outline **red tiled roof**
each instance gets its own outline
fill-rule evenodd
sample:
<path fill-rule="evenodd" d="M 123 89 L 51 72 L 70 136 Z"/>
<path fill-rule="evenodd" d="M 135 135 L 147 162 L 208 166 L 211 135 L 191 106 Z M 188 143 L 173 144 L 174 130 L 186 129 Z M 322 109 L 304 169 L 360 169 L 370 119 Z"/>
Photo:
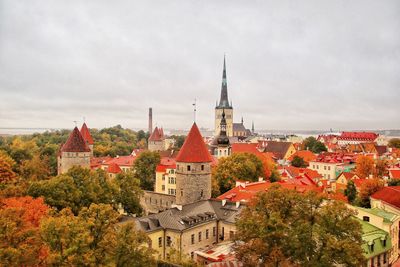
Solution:
<path fill-rule="evenodd" d="M 259 192 L 266 191 L 275 183 L 271 183 L 268 181 L 263 181 L 261 182 L 246 183 L 245 185 L 240 185 L 217 197 L 217 199 L 221 200 L 226 199 L 233 202 L 242 201 L 248 201 L 252 198 Z M 282 181 L 278 182 L 283 188 L 295 190 L 299 192 L 306 192 L 310 191 L 321 192 L 316 186 L 301 184 L 303 183 L 289 183 Z"/>
<path fill-rule="evenodd" d="M 199 130 L 195 122 L 194 123 L 181 149 L 180 150 L 178 155 L 176 159 L 177 162 L 195 163 L 206 162 L 211 162 L 213 161 Z"/>
<path fill-rule="evenodd" d="M 131 167 L 134 165 L 134 161 L 135 161 L 137 157 L 132 155 L 127 155 L 129 156 L 118 156 L 114 158 L 112 158 L 103 163 L 103 165 L 109 165 L 114 163 L 118 165 L 119 166 L 126 166 Z"/>
<path fill-rule="evenodd" d="M 303 160 L 307 162 L 313 161 L 318 157 L 315 154 L 308 150 L 299 150 L 301 151 L 297 151 L 287 159 L 290 161 L 292 161 L 295 156 L 297 156 L 303 158 Z"/>
<path fill-rule="evenodd" d="M 353 181 L 356 187 L 356 188 L 360 189 L 363 183 L 364 183 L 369 179 L 362 178 L 359 178 L 351 180 Z"/>
<path fill-rule="evenodd" d="M 102 164 L 111 159 L 111 157 L 110 156 L 106 156 L 104 157 L 94 157 L 90 159 L 90 167 L 93 169 L 95 169 L 101 166 Z"/>
<path fill-rule="evenodd" d="M 258 144 L 256 143 L 232 143 L 231 147 L 232 153 L 232 154 L 241 153 L 246 153 L 253 154 L 262 159 L 265 159 L 269 161 L 273 161 L 273 154 L 269 152 L 260 152 L 257 147 L 258 147 Z"/>
<path fill-rule="evenodd" d="M 338 138 L 338 139 L 345 140 L 375 140 L 379 135 L 375 133 L 371 132 L 342 132 L 342 133 Z"/>
<path fill-rule="evenodd" d="M 387 186 L 389 187 L 385 187 L 380 190 L 372 195 L 371 198 L 380 200 L 398 208 L 400 208 L 400 186 Z"/>
<path fill-rule="evenodd" d="M 121 168 L 115 163 L 112 163 L 108 165 L 107 173 L 108 171 L 108 173 L 112 173 L 117 174 L 122 172 Z"/>
<path fill-rule="evenodd" d="M 149 138 L 149 141 L 162 141 L 164 137 L 163 129 L 161 128 L 155 127 L 154 131 L 153 132 Z"/>
<path fill-rule="evenodd" d="M 71 133 L 68 139 L 62 147 L 60 152 L 90 152 L 90 150 L 80 132 L 76 126 Z"/>
<path fill-rule="evenodd" d="M 299 168 L 292 166 L 284 166 L 282 172 L 282 174 L 288 173 L 291 177 L 292 178 L 296 178 L 294 177 L 298 176 L 303 173 L 312 179 L 315 179 L 322 178 L 322 175 L 317 172 L 317 171 L 306 168 Z"/>
<path fill-rule="evenodd" d="M 167 169 L 175 169 L 176 167 L 176 165 L 175 164 L 167 165 L 159 164 L 158 166 L 157 164 L 156 171 L 156 172 L 160 172 L 165 173 Z"/>
<path fill-rule="evenodd" d="M 91 135 L 89 130 L 86 124 L 87 123 L 83 123 L 83 124 L 80 131 L 82 135 L 82 136 L 86 142 L 87 144 L 92 145 L 94 144 L 94 142 Z"/>
<path fill-rule="evenodd" d="M 391 179 L 400 179 L 400 169 L 393 169 L 389 170 L 389 175 Z"/>

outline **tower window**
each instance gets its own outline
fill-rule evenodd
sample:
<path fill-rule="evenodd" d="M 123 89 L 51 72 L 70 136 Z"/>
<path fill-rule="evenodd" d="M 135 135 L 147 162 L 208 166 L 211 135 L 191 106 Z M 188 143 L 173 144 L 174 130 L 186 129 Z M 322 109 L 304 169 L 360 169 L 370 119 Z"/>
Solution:
<path fill-rule="evenodd" d="M 181 190 L 181 195 L 183 198 L 183 190 Z"/>
<path fill-rule="evenodd" d="M 191 170 L 191 166 L 189 165 L 187 165 L 187 171 L 190 171 Z"/>
<path fill-rule="evenodd" d="M 203 197 L 203 190 L 201 190 L 200 195 L 200 197 Z"/>
<path fill-rule="evenodd" d="M 204 171 L 204 165 L 201 165 L 201 170 Z"/>

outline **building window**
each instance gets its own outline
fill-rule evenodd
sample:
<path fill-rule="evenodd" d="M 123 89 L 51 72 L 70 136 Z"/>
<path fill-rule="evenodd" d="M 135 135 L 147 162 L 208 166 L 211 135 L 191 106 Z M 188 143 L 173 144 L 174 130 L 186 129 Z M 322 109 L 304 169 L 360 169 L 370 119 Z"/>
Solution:
<path fill-rule="evenodd" d="M 372 252 L 374 252 L 374 246 L 373 242 L 370 246 L 371 253 Z"/>
<path fill-rule="evenodd" d="M 194 252 L 191 252 L 191 259 L 194 259 Z"/>
<path fill-rule="evenodd" d="M 158 243 L 159 247 L 162 247 L 162 237 L 159 237 L 158 239 Z"/>
<path fill-rule="evenodd" d="M 205 235 L 207 240 L 208 238 L 209 240 L 209 231 L 207 228 L 205 233 L 207 233 Z"/>
<path fill-rule="evenodd" d="M 201 165 L 201 170 L 204 171 L 204 165 Z"/>
<path fill-rule="evenodd" d="M 165 181 L 165 175 L 162 175 L 162 181 Z"/>
<path fill-rule="evenodd" d="M 162 191 L 165 191 L 165 185 L 162 185 Z"/>
<path fill-rule="evenodd" d="M 191 166 L 189 165 L 187 165 L 187 171 L 190 171 L 191 170 Z"/>
<path fill-rule="evenodd" d="M 386 264 L 387 262 L 387 255 L 386 251 L 383 255 L 383 263 Z"/>
<path fill-rule="evenodd" d="M 386 239 L 384 239 L 383 242 L 383 247 L 386 247 Z"/>
<path fill-rule="evenodd" d="M 363 221 L 369 222 L 370 221 L 368 216 L 363 216 Z"/>
<path fill-rule="evenodd" d="M 195 237 L 193 233 L 191 236 L 191 244 L 194 244 L 195 240 Z"/>
<path fill-rule="evenodd" d="M 201 242 L 202 236 L 202 232 L 199 232 L 198 235 L 198 241 Z"/>
<path fill-rule="evenodd" d="M 183 196 L 183 190 L 181 188 L 181 196 Z"/>
<path fill-rule="evenodd" d="M 216 234 L 216 227 L 213 227 L 213 235 L 215 238 Z"/>
<path fill-rule="evenodd" d="M 200 197 L 203 197 L 203 190 L 201 190 L 200 195 Z"/>
<path fill-rule="evenodd" d="M 172 242 L 172 240 L 170 236 L 167 236 L 166 239 L 166 244 L 169 248 L 171 246 Z"/>
<path fill-rule="evenodd" d="M 328 166 L 328 170 L 332 169 L 330 168 L 332 167 Z"/>

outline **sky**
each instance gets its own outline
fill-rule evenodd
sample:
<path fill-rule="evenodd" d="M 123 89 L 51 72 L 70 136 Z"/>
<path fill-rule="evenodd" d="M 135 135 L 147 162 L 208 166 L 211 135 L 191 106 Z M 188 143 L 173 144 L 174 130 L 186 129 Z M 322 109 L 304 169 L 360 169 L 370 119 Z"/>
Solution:
<path fill-rule="evenodd" d="M 72 128 L 76 120 L 80 125 L 84 117 L 89 127 L 102 128 L 119 124 L 129 128 L 147 128 L 148 107 L 152 107 L 154 124 L 165 128 L 188 129 L 194 121 L 193 102 L 197 103 L 196 121 L 199 126 L 213 128 L 214 108 L 220 93 L 223 59 L 226 55 L 229 100 L 233 102 L 235 122 L 239 122 L 243 116 L 245 125 L 250 129 L 253 120 L 256 129 L 313 130 L 400 129 L 400 1 L 396 0 L 276 1 L 195 0 L 143 1 L 0 0 L 0 128 L 15 127 Z"/>

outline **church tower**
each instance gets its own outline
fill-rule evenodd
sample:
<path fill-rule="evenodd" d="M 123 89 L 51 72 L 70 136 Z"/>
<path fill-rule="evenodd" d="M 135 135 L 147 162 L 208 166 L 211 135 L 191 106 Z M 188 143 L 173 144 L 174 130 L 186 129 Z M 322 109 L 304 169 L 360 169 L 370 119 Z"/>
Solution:
<path fill-rule="evenodd" d="M 201 135 L 196 123 L 194 123 L 176 159 L 176 205 L 183 205 L 202 200 L 206 200 L 211 198 L 211 166 L 212 158 Z"/>
<path fill-rule="evenodd" d="M 219 104 L 217 101 L 217 104 L 215 108 L 215 131 L 213 135 L 218 136 L 220 132 L 220 125 L 223 111 L 225 111 L 226 127 L 226 133 L 228 137 L 234 136 L 233 135 L 233 108 L 228 99 L 227 81 L 226 74 L 226 66 L 225 57 L 224 55 L 223 73 L 222 77 L 221 94 Z"/>
<path fill-rule="evenodd" d="M 229 139 L 226 134 L 226 125 L 225 112 L 223 108 L 221 123 L 220 121 L 220 131 L 219 136 L 216 137 L 216 146 L 217 146 L 214 152 L 214 154 L 218 159 L 224 157 L 230 156 L 231 154 L 231 148 Z"/>

